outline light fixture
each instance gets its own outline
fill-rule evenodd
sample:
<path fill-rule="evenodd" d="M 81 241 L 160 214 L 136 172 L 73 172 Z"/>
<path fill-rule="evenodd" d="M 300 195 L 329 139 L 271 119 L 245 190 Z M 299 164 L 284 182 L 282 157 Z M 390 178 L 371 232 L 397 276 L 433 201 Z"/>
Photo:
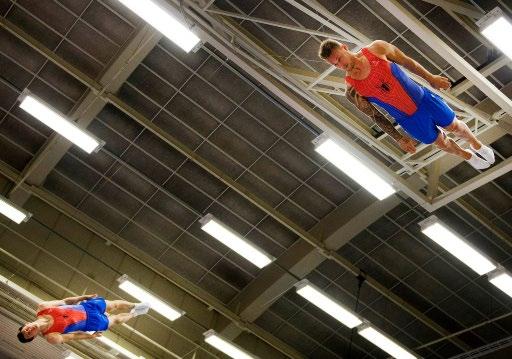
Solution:
<path fill-rule="evenodd" d="M 118 344 L 112 340 L 102 335 L 96 338 L 98 340 L 106 345 L 111 348 L 130 359 L 144 359 L 144 357 L 142 356 L 137 355 L 131 352 L 125 348 Z"/>
<path fill-rule="evenodd" d="M 357 333 L 393 357 L 397 359 L 416 359 L 418 358 L 403 347 L 395 342 L 391 339 L 368 323 L 366 323 L 359 328 Z"/>
<path fill-rule="evenodd" d="M 154 0 L 117 0 L 121 3 L 135 13 L 161 33 L 187 52 L 191 51 L 200 41 L 199 37 L 190 30 L 173 16 L 168 9 L 163 8 L 164 4 L 160 4 Z"/>
<path fill-rule="evenodd" d="M 24 210 L 16 205 L 6 198 L 0 195 L 0 213 L 7 217 L 11 220 L 18 224 L 22 222 L 26 222 L 32 215 L 32 214 Z"/>
<path fill-rule="evenodd" d="M 507 56 L 512 60 L 512 43 L 510 40 L 510 35 L 512 32 L 512 23 L 507 18 L 502 10 L 498 7 L 496 7 L 480 19 L 477 24 L 481 29 L 481 33 L 487 38 Z"/>
<path fill-rule="evenodd" d="M 259 268 L 262 268 L 272 262 L 274 258 L 270 256 L 246 240 L 230 228 L 223 224 L 212 215 L 208 214 L 200 220 L 202 230 L 206 232 L 231 249 L 254 264 Z"/>
<path fill-rule="evenodd" d="M 83 359 L 82 357 L 77 354 L 76 354 L 72 352 L 69 351 L 64 354 L 65 356 L 65 358 L 63 359 Z"/>
<path fill-rule="evenodd" d="M 496 265 L 490 260 L 474 248 L 463 239 L 454 233 L 449 229 L 435 216 L 431 216 L 419 223 L 419 224 L 423 233 L 429 237 L 438 244 L 472 269 L 480 275 L 482 275 L 496 269 Z"/>
<path fill-rule="evenodd" d="M 68 120 L 65 116 L 53 109 L 43 101 L 30 93 L 28 90 L 24 90 L 19 98 L 21 108 L 28 113 L 73 143 L 81 148 L 88 153 L 99 150 L 99 149 L 104 143 L 80 128 L 73 122 Z"/>
<path fill-rule="evenodd" d="M 326 295 L 320 290 L 314 286 L 307 280 L 302 280 L 296 284 L 296 292 L 316 306 L 324 311 L 336 319 L 349 328 L 353 328 L 362 324 L 362 320 L 350 311 L 346 309 L 340 304 Z"/>
<path fill-rule="evenodd" d="M 225 339 L 218 335 L 215 331 L 211 329 L 203 333 L 206 342 L 220 351 L 234 359 L 253 359 L 258 358 L 250 354 L 238 346 Z"/>
<path fill-rule="evenodd" d="M 181 310 L 175 308 L 169 305 L 159 298 L 146 290 L 132 280 L 126 275 L 124 275 L 117 279 L 119 283 L 119 288 L 137 299 L 142 302 L 147 302 L 151 303 L 151 309 L 153 309 L 167 318 L 172 321 L 173 321 L 185 314 L 185 312 Z"/>
<path fill-rule="evenodd" d="M 491 283 L 508 295 L 512 298 L 512 277 L 504 268 L 500 268 L 488 274 L 488 278 Z"/>
<path fill-rule="evenodd" d="M 346 150 L 339 144 L 325 134 L 323 134 L 312 141 L 315 145 L 315 150 L 356 182 L 380 200 L 384 199 L 397 191 L 383 178 L 354 155 Z"/>

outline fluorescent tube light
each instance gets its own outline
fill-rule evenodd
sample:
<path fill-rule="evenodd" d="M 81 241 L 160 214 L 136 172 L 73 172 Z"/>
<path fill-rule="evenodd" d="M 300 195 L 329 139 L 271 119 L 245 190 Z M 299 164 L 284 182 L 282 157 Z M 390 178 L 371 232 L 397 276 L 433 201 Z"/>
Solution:
<path fill-rule="evenodd" d="M 20 97 L 20 107 L 28 113 L 39 120 L 52 129 L 88 153 L 91 153 L 98 150 L 104 143 L 95 138 L 80 128 L 73 122 L 68 120 L 61 114 L 42 101 L 25 90 Z"/>
<path fill-rule="evenodd" d="M 7 217 L 11 220 L 18 224 L 22 222 L 26 222 L 31 217 L 31 213 L 28 212 L 19 207 L 6 198 L 0 195 L 0 213 Z"/>
<path fill-rule="evenodd" d="M 501 268 L 488 274 L 488 278 L 491 283 L 508 295 L 512 298 L 512 276 L 508 272 Z"/>
<path fill-rule="evenodd" d="M 354 155 L 350 153 L 332 139 L 323 134 L 313 141 L 315 144 L 315 150 L 360 185 L 380 200 L 384 199 L 397 191 L 389 183 Z"/>
<path fill-rule="evenodd" d="M 472 269 L 480 275 L 485 274 L 497 268 L 490 260 L 474 248 L 463 239 L 450 230 L 435 216 L 432 216 L 419 223 L 422 229 L 422 232 L 438 244 Z"/>
<path fill-rule="evenodd" d="M 96 338 L 97 339 L 111 348 L 125 356 L 131 359 L 144 359 L 144 357 L 142 356 L 137 355 L 131 352 L 115 342 L 108 338 L 104 336 L 101 336 Z"/>
<path fill-rule="evenodd" d="M 220 351 L 224 353 L 232 358 L 237 359 L 253 359 L 258 358 L 248 353 L 238 346 L 225 339 L 221 337 L 213 330 L 209 330 L 203 334 L 206 342 Z"/>
<path fill-rule="evenodd" d="M 65 354 L 65 359 L 83 359 L 82 357 L 72 352 L 69 352 Z"/>
<path fill-rule="evenodd" d="M 321 291 L 311 284 L 310 284 L 308 280 L 303 280 L 296 284 L 296 292 L 316 306 L 324 311 L 336 319 L 349 328 L 353 328 L 362 324 L 362 320 L 334 300 L 330 298 Z"/>
<path fill-rule="evenodd" d="M 487 38 L 507 56 L 512 59 L 512 43 L 510 40 L 510 34 L 512 34 L 512 23 L 507 18 L 503 12 L 499 7 L 496 7 L 477 22 L 481 29 L 481 33 Z"/>
<path fill-rule="evenodd" d="M 167 318 L 172 321 L 173 321 L 185 314 L 185 312 L 181 310 L 175 308 L 169 305 L 137 284 L 133 281 L 127 276 L 123 274 L 118 280 L 119 284 L 119 288 L 137 299 L 142 302 L 149 302 L 151 305 L 151 309 L 153 309 Z"/>
<path fill-rule="evenodd" d="M 274 258 L 270 256 L 255 246 L 250 243 L 224 224 L 223 224 L 212 215 L 208 214 L 200 220 L 202 230 L 203 230 L 234 251 L 254 264 L 259 268 L 262 268 L 272 262 Z"/>
<path fill-rule="evenodd" d="M 187 52 L 191 51 L 200 41 L 199 37 L 196 35 L 184 25 L 175 18 L 169 11 L 165 9 L 154 0 L 117 0 L 121 3 L 135 13 L 161 33 Z"/>
<path fill-rule="evenodd" d="M 358 329 L 358 334 L 362 336 L 370 342 L 377 346 L 390 355 L 397 359 L 417 359 L 417 357 L 385 335 L 381 332 L 369 324 L 365 324 Z"/>

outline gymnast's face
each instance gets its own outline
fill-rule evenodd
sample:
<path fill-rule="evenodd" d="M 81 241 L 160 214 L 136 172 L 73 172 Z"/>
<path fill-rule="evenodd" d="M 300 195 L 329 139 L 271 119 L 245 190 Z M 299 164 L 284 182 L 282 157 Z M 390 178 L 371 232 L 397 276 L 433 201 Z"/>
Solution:
<path fill-rule="evenodd" d="M 328 62 L 333 65 L 348 72 L 352 71 L 356 65 L 357 58 L 354 54 L 349 51 L 346 45 L 342 44 L 336 48 L 331 51 L 331 55 L 327 59 Z"/>
<path fill-rule="evenodd" d="M 27 323 L 21 330 L 21 332 L 25 338 L 25 339 L 29 339 L 34 337 L 38 334 L 39 328 L 36 323 Z"/>

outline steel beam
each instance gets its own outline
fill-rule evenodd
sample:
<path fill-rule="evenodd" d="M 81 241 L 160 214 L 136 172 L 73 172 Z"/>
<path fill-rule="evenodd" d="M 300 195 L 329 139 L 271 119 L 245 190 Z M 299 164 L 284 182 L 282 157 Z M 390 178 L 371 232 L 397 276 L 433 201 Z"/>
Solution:
<path fill-rule="evenodd" d="M 338 35 L 305 28 L 297 26 L 290 25 L 278 22 L 250 16 L 236 13 L 219 10 L 209 9 L 208 12 L 211 13 L 224 16 L 229 17 L 246 20 L 251 22 L 258 23 L 271 26 L 293 31 L 304 33 L 311 35 L 327 38 L 330 38 L 345 42 L 350 42 L 350 40 Z"/>
<path fill-rule="evenodd" d="M 283 69 L 291 75 L 296 78 L 309 84 L 315 81 L 318 77 L 318 73 L 316 72 L 306 70 L 290 66 L 283 65 Z M 345 88 L 345 83 L 344 78 L 340 76 L 336 76 L 332 75 L 333 76 L 328 76 L 322 79 L 318 84 L 321 85 L 330 86 L 334 88 L 338 88 L 343 89 Z"/>
<path fill-rule="evenodd" d="M 436 161 L 429 165 L 427 170 L 428 176 L 427 197 L 429 200 L 433 200 L 436 196 L 438 192 L 440 172 L 440 166 L 439 162 Z"/>
<path fill-rule="evenodd" d="M 69 115 L 70 119 L 75 120 L 77 125 L 82 128 L 86 128 L 102 110 L 106 102 L 99 94 L 107 92 L 116 92 L 163 36 L 149 25 L 143 25 L 126 45 L 115 60 L 105 72 L 99 81 L 100 89 L 90 91 Z M 30 163 L 24 171 L 21 179 L 9 193 L 8 196 L 11 200 L 19 205 L 23 205 L 29 198 L 28 194 L 19 190 L 20 183 L 25 182 L 36 185 L 43 183 L 47 176 L 73 144 L 66 139 L 56 133 Z"/>
<path fill-rule="evenodd" d="M 283 0 L 285 1 L 299 10 L 305 13 L 314 19 L 318 21 L 328 28 L 348 38 L 352 42 L 360 45 L 362 43 L 369 43 L 370 39 L 349 24 L 344 23 L 339 26 L 334 25 L 342 20 L 330 12 L 316 0 L 310 0 L 306 2 L 310 8 L 300 3 L 296 0 Z M 322 15 L 333 22 L 326 21 L 321 15 Z M 338 21 L 332 21 L 336 19 Z"/>
<path fill-rule="evenodd" d="M 506 96 L 488 80 L 483 76 L 472 66 L 436 35 L 395 0 L 376 0 L 385 8 L 414 33 L 441 56 L 447 60 L 450 64 L 478 87 L 483 92 L 501 108 L 512 115 L 512 101 Z"/>
<path fill-rule="evenodd" d="M 480 72 L 482 76 L 486 77 L 490 75 L 501 68 L 510 64 L 511 59 L 506 56 L 502 55 L 490 63 L 481 69 Z M 454 96 L 458 96 L 469 89 L 471 87 L 475 85 L 467 79 L 465 79 L 450 90 L 450 93 L 454 95 Z"/>
<path fill-rule="evenodd" d="M 512 157 L 511 157 L 483 172 L 462 184 L 436 197 L 432 202 L 433 210 L 435 210 L 457 199 L 491 181 L 507 173 L 512 170 Z"/>
<path fill-rule="evenodd" d="M 479 19 L 485 14 L 474 6 L 465 2 L 458 0 L 422 0 L 425 2 L 445 8 L 449 9 L 457 13 L 465 15 L 474 19 Z"/>
<path fill-rule="evenodd" d="M 497 322 L 512 316 L 512 312 L 508 312 L 504 314 L 497 316 L 474 325 L 464 329 L 458 331 L 451 334 L 447 337 L 440 338 L 429 342 L 415 348 L 417 350 L 431 346 L 437 344 L 446 340 L 452 337 L 456 337 L 468 332 L 473 331 L 476 329 L 484 327 L 487 325 Z"/>
<path fill-rule="evenodd" d="M 472 350 L 465 353 L 450 357 L 449 359 L 472 359 L 479 358 L 485 356 L 488 358 L 490 358 L 489 354 L 496 353 L 493 357 L 508 358 L 510 357 L 510 350 L 504 351 L 500 350 L 508 348 L 512 345 L 512 335 L 489 344 L 484 345 L 478 348 Z"/>
<path fill-rule="evenodd" d="M 481 75 L 486 77 L 505 66 L 510 65 L 510 59 L 506 56 L 502 55 L 480 70 Z M 460 83 L 452 89 L 450 91 L 455 97 L 461 94 L 465 91 L 469 90 L 470 87 L 475 86 L 472 82 L 467 79 Z"/>
<path fill-rule="evenodd" d="M 331 66 L 327 69 L 321 74 L 312 82 L 308 85 L 307 89 L 310 90 L 317 84 L 320 82 L 336 70 L 336 68 L 335 66 Z"/>

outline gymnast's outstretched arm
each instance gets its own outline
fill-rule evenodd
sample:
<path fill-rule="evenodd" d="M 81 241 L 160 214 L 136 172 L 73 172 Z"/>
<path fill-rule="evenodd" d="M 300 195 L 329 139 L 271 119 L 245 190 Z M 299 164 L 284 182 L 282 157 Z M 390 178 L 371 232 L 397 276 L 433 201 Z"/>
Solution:
<path fill-rule="evenodd" d="M 432 74 L 419 63 L 415 60 L 407 55 L 397 47 L 392 44 L 382 40 L 375 40 L 370 46 L 372 50 L 377 52 L 386 56 L 387 59 L 401 65 L 413 73 L 425 79 L 436 89 L 446 89 L 450 88 L 451 84 L 448 78 L 441 76 Z"/>
<path fill-rule="evenodd" d="M 71 341 L 78 340 L 91 339 L 99 337 L 102 335 L 99 331 L 91 334 L 84 332 L 75 332 L 73 333 L 64 334 L 56 333 L 51 333 L 45 336 L 47 341 L 52 344 L 60 344 L 65 343 Z"/>
<path fill-rule="evenodd" d="M 44 309 L 50 307 L 60 306 L 65 305 L 72 305 L 80 302 L 87 299 L 93 298 L 97 296 L 96 294 L 92 294 L 88 295 L 85 295 L 65 298 L 60 300 L 56 300 L 43 302 L 39 304 L 39 309 Z"/>

